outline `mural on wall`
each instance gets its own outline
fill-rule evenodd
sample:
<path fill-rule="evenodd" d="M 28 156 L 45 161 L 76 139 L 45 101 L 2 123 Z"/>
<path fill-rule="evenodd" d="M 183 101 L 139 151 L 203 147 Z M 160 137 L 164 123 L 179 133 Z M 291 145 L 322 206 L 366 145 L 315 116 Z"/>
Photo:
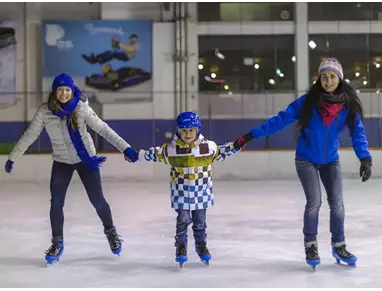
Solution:
<path fill-rule="evenodd" d="M 7 21 L 0 21 L 0 104 L 9 104 L 15 102 L 16 94 L 16 48 L 15 27 L 15 23 Z"/>
<path fill-rule="evenodd" d="M 71 75 L 82 90 L 95 93 L 99 102 L 112 103 L 152 99 L 152 29 L 153 25 L 151 20 L 84 20 L 79 21 L 43 21 L 42 25 L 43 33 L 43 91 L 49 91 L 53 79 L 57 74 L 65 72 Z"/>

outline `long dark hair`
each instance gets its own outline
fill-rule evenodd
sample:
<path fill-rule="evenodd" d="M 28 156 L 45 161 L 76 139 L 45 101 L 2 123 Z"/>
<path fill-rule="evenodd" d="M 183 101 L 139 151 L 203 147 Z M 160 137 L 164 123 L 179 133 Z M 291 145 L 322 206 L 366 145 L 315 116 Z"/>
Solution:
<path fill-rule="evenodd" d="M 320 111 L 322 105 L 324 101 L 321 95 L 326 92 L 322 87 L 320 77 L 312 86 L 308 91 L 300 113 L 300 118 L 297 124 L 297 127 L 301 134 L 307 126 L 313 113 L 314 106 Z M 342 94 L 344 99 L 344 107 L 349 110 L 345 123 L 349 125 L 351 131 L 353 130 L 355 125 L 356 119 L 356 115 L 359 114 L 362 121 L 364 119 L 364 114 L 362 104 L 359 98 L 353 88 L 348 84 L 342 80 L 341 80 L 334 94 Z"/>

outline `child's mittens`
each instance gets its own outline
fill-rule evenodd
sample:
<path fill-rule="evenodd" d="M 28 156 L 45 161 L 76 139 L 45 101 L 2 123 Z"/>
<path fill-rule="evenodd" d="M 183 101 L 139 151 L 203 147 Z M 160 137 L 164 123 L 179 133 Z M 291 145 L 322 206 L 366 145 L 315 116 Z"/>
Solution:
<path fill-rule="evenodd" d="M 135 163 L 138 159 L 138 154 L 136 150 L 131 147 L 128 147 L 124 152 L 125 160 L 129 162 Z"/>
<path fill-rule="evenodd" d="M 10 160 L 7 160 L 6 164 L 5 165 L 5 170 L 7 173 L 11 173 L 11 170 L 12 172 L 14 162 Z"/>

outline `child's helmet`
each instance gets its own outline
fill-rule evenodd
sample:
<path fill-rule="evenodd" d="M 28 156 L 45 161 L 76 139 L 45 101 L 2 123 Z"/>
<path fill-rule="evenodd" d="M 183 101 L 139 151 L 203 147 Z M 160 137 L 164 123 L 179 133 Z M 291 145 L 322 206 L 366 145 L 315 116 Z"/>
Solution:
<path fill-rule="evenodd" d="M 198 134 L 200 134 L 201 124 L 201 122 L 199 116 L 194 112 L 184 112 L 180 114 L 179 114 L 176 120 L 177 128 L 176 126 L 177 133 L 179 129 L 186 128 L 197 128 L 198 130 Z"/>

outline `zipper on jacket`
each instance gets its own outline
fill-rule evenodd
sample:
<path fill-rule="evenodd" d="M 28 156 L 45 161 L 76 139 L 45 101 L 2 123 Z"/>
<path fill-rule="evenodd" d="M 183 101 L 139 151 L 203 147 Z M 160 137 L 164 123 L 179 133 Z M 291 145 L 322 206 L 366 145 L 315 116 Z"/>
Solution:
<path fill-rule="evenodd" d="M 67 128 L 66 123 L 69 122 L 65 119 L 61 119 L 60 122 L 61 130 L 65 146 L 68 154 L 68 158 L 72 164 L 74 162 L 72 158 L 72 156 L 70 152 L 70 143 L 67 139 L 65 133 L 65 128 Z"/>
<path fill-rule="evenodd" d="M 322 163 L 325 164 L 326 158 L 327 142 L 330 129 L 330 125 L 326 131 L 326 133 L 324 143 L 324 150 Z M 335 119 L 335 125 L 337 129 L 337 132 L 339 127 L 340 122 L 340 118 L 339 114 L 338 114 Z"/>
<path fill-rule="evenodd" d="M 330 127 L 328 127 L 328 129 L 326 131 L 324 143 L 324 150 L 323 155 L 322 164 L 325 164 L 326 157 L 327 141 L 330 129 Z"/>

